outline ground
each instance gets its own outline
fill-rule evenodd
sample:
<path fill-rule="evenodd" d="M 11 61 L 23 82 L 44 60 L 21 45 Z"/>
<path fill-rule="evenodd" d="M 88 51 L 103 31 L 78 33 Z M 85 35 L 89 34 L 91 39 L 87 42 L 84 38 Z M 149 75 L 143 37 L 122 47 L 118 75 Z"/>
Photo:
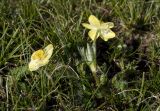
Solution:
<path fill-rule="evenodd" d="M 3 111 L 36 111 L 117 111 L 160 111 L 160 26 L 160 0 L 1 0 L 0 3 L 0 84 L 0 110 Z M 115 27 L 111 30 L 116 33 L 116 37 L 107 41 L 107 42 L 100 38 L 96 39 L 96 58 L 97 76 L 100 80 L 101 84 L 97 86 L 94 79 L 93 73 L 89 66 L 88 62 L 85 61 L 80 52 L 80 49 L 86 49 L 87 44 L 92 44 L 92 40 L 88 36 L 88 30 L 82 26 L 82 23 L 87 23 L 89 15 L 93 15 L 105 22 L 113 22 Z M 54 47 L 52 56 L 50 59 L 48 64 L 35 71 L 29 71 L 28 64 L 30 62 L 32 53 L 37 50 L 45 48 L 49 44 L 53 44 Z"/>

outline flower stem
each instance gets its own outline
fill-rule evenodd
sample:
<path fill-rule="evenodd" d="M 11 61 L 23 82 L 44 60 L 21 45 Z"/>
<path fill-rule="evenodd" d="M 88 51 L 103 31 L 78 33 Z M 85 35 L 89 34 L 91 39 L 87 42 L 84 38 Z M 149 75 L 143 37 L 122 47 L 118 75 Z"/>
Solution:
<path fill-rule="evenodd" d="M 94 58 L 93 61 L 90 66 L 92 73 L 93 76 L 95 80 L 96 84 L 96 86 L 99 86 L 99 79 L 97 75 L 97 67 L 96 54 L 96 41 L 94 41 L 93 44 L 94 52 L 93 50 L 94 54 Z"/>
<path fill-rule="evenodd" d="M 95 80 L 96 84 L 96 86 L 99 86 L 99 78 L 97 76 L 96 71 L 92 71 L 92 74 Z"/>

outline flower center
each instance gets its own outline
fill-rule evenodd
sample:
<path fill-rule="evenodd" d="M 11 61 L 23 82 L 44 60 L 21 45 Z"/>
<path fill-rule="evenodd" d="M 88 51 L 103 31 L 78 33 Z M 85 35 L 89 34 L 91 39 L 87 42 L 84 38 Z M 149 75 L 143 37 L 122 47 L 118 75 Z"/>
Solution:
<path fill-rule="evenodd" d="M 103 29 L 102 31 L 101 29 L 101 34 L 105 34 L 105 35 L 109 33 L 111 31 L 108 29 Z"/>
<path fill-rule="evenodd" d="M 32 56 L 33 61 L 34 60 L 38 60 L 37 59 L 41 60 L 45 58 L 45 54 L 43 50 L 41 49 L 39 50 L 38 50 L 35 52 L 34 53 Z"/>

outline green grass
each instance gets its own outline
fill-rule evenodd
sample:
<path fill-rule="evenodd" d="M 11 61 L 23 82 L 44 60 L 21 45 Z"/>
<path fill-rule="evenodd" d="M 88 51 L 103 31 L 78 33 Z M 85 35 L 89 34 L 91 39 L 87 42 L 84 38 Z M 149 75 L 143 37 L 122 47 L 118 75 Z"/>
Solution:
<path fill-rule="evenodd" d="M 1 0 L 0 3 L 0 82 L 0 110 L 3 111 L 35 111 L 56 111 L 60 110 L 65 111 L 160 111 L 160 26 L 160 4 L 159 0 L 76 0 Z M 114 22 L 115 26 L 113 30 L 116 34 L 116 38 L 110 40 L 105 43 L 100 37 L 97 41 L 97 74 L 101 79 L 102 85 L 98 87 L 95 86 L 95 82 L 89 67 L 81 57 L 78 49 L 83 47 L 85 48 L 87 43 L 91 43 L 91 41 L 87 34 L 89 32 L 81 24 L 88 21 L 88 17 L 92 14 L 104 21 Z M 44 47 L 51 43 L 54 45 L 54 51 L 49 63 L 45 66 L 40 68 L 36 71 L 32 72 L 28 70 L 28 65 L 31 55 L 34 51 Z"/>

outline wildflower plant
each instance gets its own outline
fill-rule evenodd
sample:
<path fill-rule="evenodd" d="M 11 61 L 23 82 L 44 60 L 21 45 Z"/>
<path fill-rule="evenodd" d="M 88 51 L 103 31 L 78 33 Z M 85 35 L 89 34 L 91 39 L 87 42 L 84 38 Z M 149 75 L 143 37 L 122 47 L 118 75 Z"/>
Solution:
<path fill-rule="evenodd" d="M 93 41 L 92 46 L 87 43 L 87 46 L 86 51 L 83 47 L 80 51 L 82 58 L 86 61 L 88 66 L 89 66 L 96 83 L 96 86 L 100 86 L 100 80 L 96 73 L 97 69 L 96 66 L 97 68 L 96 57 L 96 41 L 98 37 L 101 37 L 104 41 L 108 41 L 110 39 L 115 37 L 115 33 L 110 29 L 114 27 L 114 23 L 110 22 L 106 22 L 106 23 L 102 21 L 101 21 L 93 15 L 90 15 L 88 19 L 89 23 L 90 24 L 86 23 L 81 24 L 86 28 L 91 30 L 88 33 L 88 35 L 91 39 Z"/>

